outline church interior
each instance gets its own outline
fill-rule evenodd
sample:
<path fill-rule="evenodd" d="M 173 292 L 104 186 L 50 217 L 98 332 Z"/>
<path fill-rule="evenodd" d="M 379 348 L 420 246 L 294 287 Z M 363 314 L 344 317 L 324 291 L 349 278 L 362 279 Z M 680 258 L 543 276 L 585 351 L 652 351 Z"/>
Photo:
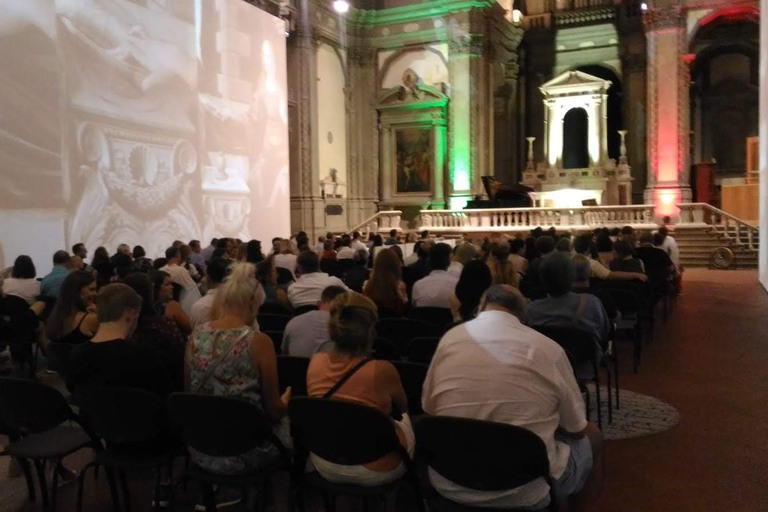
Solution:
<path fill-rule="evenodd" d="M 563 512 L 768 511 L 768 445 L 765 441 L 768 352 L 768 245 L 761 239 L 768 228 L 768 73 L 768 0 L 0 0 L 0 512 L 162 510 L 293 512 L 469 512 L 543 510 Z"/>

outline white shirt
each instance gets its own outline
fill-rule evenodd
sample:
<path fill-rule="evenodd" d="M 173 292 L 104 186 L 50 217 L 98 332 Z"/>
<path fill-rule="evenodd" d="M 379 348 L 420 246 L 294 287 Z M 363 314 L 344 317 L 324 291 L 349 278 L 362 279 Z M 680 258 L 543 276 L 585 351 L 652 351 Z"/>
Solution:
<path fill-rule="evenodd" d="M 464 266 L 463 264 L 457 261 L 452 261 L 448 269 L 447 268 L 447 273 L 459 279 L 463 270 Z"/>
<path fill-rule="evenodd" d="M 587 425 L 583 401 L 570 364 L 563 349 L 553 341 L 525 326 L 514 315 L 501 311 L 484 311 L 475 319 L 453 328 L 441 339 L 427 374 L 423 388 L 422 403 L 425 413 L 506 423 L 526 428 L 539 436 L 547 447 L 552 478 L 559 478 L 564 473 L 570 453 L 568 445 L 555 440 L 554 433 L 559 426 L 571 433 L 582 431 Z M 509 508 L 535 505 L 548 494 L 548 487 L 542 478 L 508 491 L 481 492 L 461 487 L 430 470 L 430 479 L 434 487 L 448 499 L 473 506 L 489 507 L 502 505 Z"/>
<path fill-rule="evenodd" d="M 435 307 L 450 308 L 450 297 L 455 291 L 458 278 L 442 270 L 433 270 L 429 275 L 419 280 L 414 284 L 412 294 L 412 299 L 414 307 Z"/>
<path fill-rule="evenodd" d="M 680 267 L 680 253 L 678 245 L 675 239 L 668 235 L 664 238 L 664 243 L 659 247 L 667 252 L 676 268 L 679 269 Z"/>
<path fill-rule="evenodd" d="M 285 329 L 281 349 L 281 354 L 291 356 L 311 358 L 325 342 L 330 341 L 329 327 L 330 313 L 326 311 L 317 310 L 319 311 L 311 311 L 295 317 L 289 321 Z"/>
<path fill-rule="evenodd" d="M 364 243 L 359 240 L 352 240 L 350 246 L 352 250 L 357 251 L 363 249 L 361 250 L 366 250 L 366 253 L 368 251 L 368 247 Z"/>
<path fill-rule="evenodd" d="M 41 283 L 34 278 L 21 278 L 7 277 L 2 284 L 2 290 L 7 295 L 13 295 L 21 298 L 27 301 L 30 305 L 34 303 L 40 294 L 41 287 Z"/>
<path fill-rule="evenodd" d="M 287 292 L 288 298 L 294 308 L 307 305 L 313 305 L 320 301 L 323 290 L 329 286 L 340 286 L 349 292 L 349 288 L 339 279 L 322 272 L 315 272 L 303 275 L 290 285 Z"/>
<path fill-rule="evenodd" d="M 174 264 L 172 265 L 166 265 L 158 270 L 169 274 L 173 283 L 179 284 L 182 288 L 179 301 L 187 316 L 191 314 L 192 307 L 197 301 L 201 299 L 201 295 L 199 289 L 187 270 L 179 265 Z"/>
<path fill-rule="evenodd" d="M 342 259 L 351 259 L 354 257 L 355 249 L 346 246 L 341 248 L 340 249 L 337 253 L 337 260 Z"/>
<path fill-rule="evenodd" d="M 284 268 L 290 271 L 295 279 L 295 272 L 296 268 L 297 256 L 293 254 L 275 254 L 274 259 L 276 267 Z"/>
<path fill-rule="evenodd" d="M 611 272 L 608 268 L 603 265 L 600 261 L 588 256 L 591 268 L 591 277 L 599 278 L 603 280 L 607 279 Z"/>
<path fill-rule="evenodd" d="M 190 319 L 193 329 L 198 325 L 201 325 L 210 321 L 211 310 L 215 299 L 216 293 L 218 289 L 214 288 L 215 289 L 209 289 L 205 296 L 203 297 L 194 304 L 191 309 Z"/>

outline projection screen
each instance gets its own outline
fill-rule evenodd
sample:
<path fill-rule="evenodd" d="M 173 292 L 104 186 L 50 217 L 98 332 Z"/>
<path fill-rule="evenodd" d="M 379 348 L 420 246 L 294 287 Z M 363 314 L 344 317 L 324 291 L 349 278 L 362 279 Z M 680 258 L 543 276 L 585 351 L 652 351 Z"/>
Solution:
<path fill-rule="evenodd" d="M 199 239 L 205 247 L 212 237 L 226 236 L 267 241 L 274 236 L 287 236 L 290 229 L 285 29 L 282 21 L 240 0 L 0 0 L 0 147 L 0 269 L 10 266 L 18 254 L 32 255 L 40 275 L 50 270 L 52 253 L 83 241 L 91 254 L 99 246 L 105 246 L 111 255 L 121 243 L 144 246 L 149 256 L 159 256 L 173 240 Z"/>

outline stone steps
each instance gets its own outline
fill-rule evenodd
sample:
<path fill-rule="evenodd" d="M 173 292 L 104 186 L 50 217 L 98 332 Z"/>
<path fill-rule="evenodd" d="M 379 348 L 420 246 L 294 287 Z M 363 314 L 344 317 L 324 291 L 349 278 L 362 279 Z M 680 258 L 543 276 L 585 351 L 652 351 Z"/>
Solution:
<path fill-rule="evenodd" d="M 679 229 L 672 234 L 678 243 L 681 263 L 684 267 L 705 267 L 710 266 L 712 253 L 718 248 L 727 246 L 734 254 L 734 263 L 732 268 L 758 268 L 758 251 L 750 249 L 743 245 L 739 245 L 725 239 L 711 228 L 693 228 L 691 229 Z M 730 235 L 735 236 L 737 230 L 733 229 L 729 230 Z M 754 243 L 757 244 L 757 238 Z"/>

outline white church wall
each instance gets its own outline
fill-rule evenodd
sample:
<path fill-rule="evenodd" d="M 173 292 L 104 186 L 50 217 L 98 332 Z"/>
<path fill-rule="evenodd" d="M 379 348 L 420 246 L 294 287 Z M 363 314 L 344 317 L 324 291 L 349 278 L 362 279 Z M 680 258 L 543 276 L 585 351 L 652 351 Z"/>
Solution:
<path fill-rule="evenodd" d="M 449 83 L 449 72 L 444 60 L 445 52 L 441 47 L 447 45 L 434 45 L 429 48 L 403 52 L 392 60 L 384 71 L 380 87 L 385 90 L 402 84 L 403 73 L 410 68 L 418 75 L 424 84 L 437 87 L 442 83 Z M 395 52 L 382 52 L 379 59 L 380 67 L 384 66 L 387 58 L 391 57 Z"/>
<path fill-rule="evenodd" d="M 332 47 L 323 43 L 318 49 L 317 60 L 317 70 L 318 125 L 317 140 L 319 168 L 319 179 L 327 183 L 325 189 L 327 194 L 334 194 L 344 198 L 348 197 L 346 186 L 348 182 L 347 165 L 347 133 L 344 68 L 338 54 Z M 336 179 L 339 185 L 335 188 L 332 184 L 331 169 L 336 169 Z"/>

